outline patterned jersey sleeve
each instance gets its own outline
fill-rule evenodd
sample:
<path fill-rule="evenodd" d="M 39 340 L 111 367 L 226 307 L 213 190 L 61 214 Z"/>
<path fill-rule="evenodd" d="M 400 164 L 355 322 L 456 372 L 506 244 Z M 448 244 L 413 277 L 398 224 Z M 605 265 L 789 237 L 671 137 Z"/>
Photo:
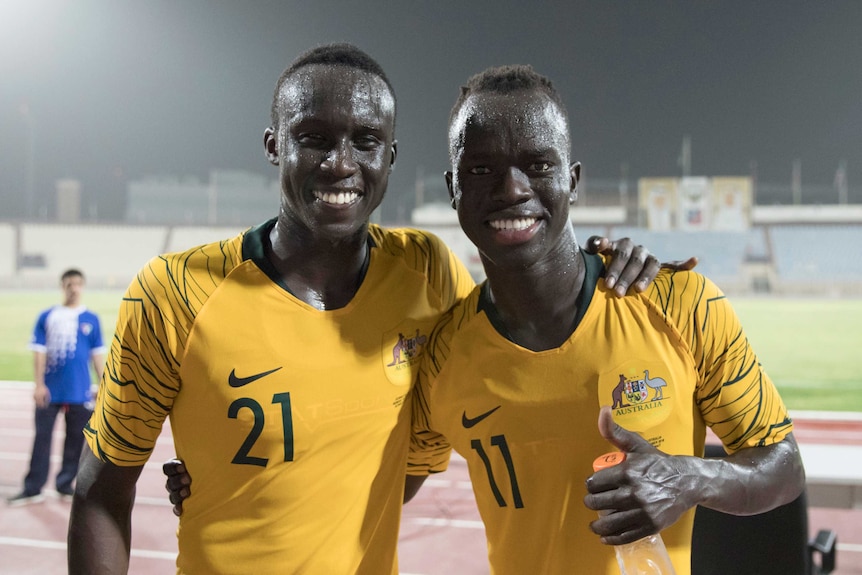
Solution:
<path fill-rule="evenodd" d="M 170 306 L 165 304 L 165 296 L 169 293 L 164 258 L 154 258 L 141 270 L 124 295 L 119 310 L 117 323 L 107 360 L 93 416 L 85 429 L 85 437 L 92 450 L 100 459 L 122 466 L 142 465 L 147 461 L 179 388 L 177 320 Z"/>
<path fill-rule="evenodd" d="M 387 250 L 400 256 L 409 266 L 425 276 L 431 289 L 439 298 L 437 304 L 441 314 L 468 295 L 475 284 L 466 267 L 441 239 L 430 232 L 409 228 L 384 230 L 378 226 L 372 225 L 368 228 L 376 241 L 387 243 Z"/>
<path fill-rule="evenodd" d="M 425 475 L 441 472 L 447 469 L 452 449 L 447 439 L 440 433 L 434 430 L 431 421 L 430 397 L 434 382 L 448 353 L 449 345 L 448 328 L 452 323 L 452 312 L 445 315 L 431 333 L 426 351 L 422 359 L 417 383 L 412 394 L 412 430 L 408 455 L 408 465 L 407 474 L 412 475 Z"/>
<path fill-rule="evenodd" d="M 696 392 L 696 403 L 704 419 L 731 453 L 742 448 L 774 444 L 780 441 L 792 431 L 791 420 L 775 386 L 763 369 L 748 341 L 738 318 L 727 298 L 714 283 L 696 272 L 660 273 L 650 293 L 650 298 L 662 308 L 668 320 L 675 324 L 692 354 L 699 377 Z"/>
<path fill-rule="evenodd" d="M 466 267 L 439 237 L 426 231 L 406 229 L 399 231 L 410 238 L 409 243 L 412 249 L 405 251 L 405 258 L 415 260 L 410 264 L 424 272 L 431 290 L 439 296 L 438 306 L 441 315 L 469 295 L 475 285 Z M 443 329 L 443 325 L 438 325 L 432 332 L 421 364 L 417 384 L 412 395 L 413 425 L 408 456 L 407 473 L 411 475 L 425 475 L 444 471 L 448 466 L 451 448 L 444 437 L 430 428 L 428 417 L 427 390 L 431 382 L 423 366 L 439 342 L 439 334 Z"/>
<path fill-rule="evenodd" d="M 238 240 L 211 244 L 182 253 L 153 258 L 140 272 L 127 289 L 120 306 L 116 328 L 107 359 L 94 413 L 85 429 L 85 437 L 93 452 L 101 459 L 119 466 L 142 466 L 148 459 L 181 386 L 179 371 L 187 339 L 197 312 L 240 256 Z"/>
<path fill-rule="evenodd" d="M 469 295 L 475 284 L 465 265 L 460 260 L 438 237 L 426 232 L 426 236 L 435 256 L 432 261 L 438 263 L 429 266 L 429 282 L 438 289 L 443 303 L 441 312 L 446 311 Z"/>

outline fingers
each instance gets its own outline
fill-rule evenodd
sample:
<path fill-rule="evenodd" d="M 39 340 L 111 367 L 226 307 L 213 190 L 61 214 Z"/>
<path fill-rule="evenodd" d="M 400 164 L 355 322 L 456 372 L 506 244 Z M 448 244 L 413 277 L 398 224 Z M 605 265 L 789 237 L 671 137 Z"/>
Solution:
<path fill-rule="evenodd" d="M 611 242 L 607 238 L 600 236 L 594 236 L 589 237 L 585 246 L 585 251 L 590 254 L 594 255 L 604 253 L 611 248 Z"/>
<path fill-rule="evenodd" d="M 618 297 L 624 296 L 626 292 L 621 289 L 624 287 L 632 286 L 639 293 L 645 291 L 661 269 L 661 265 L 658 259 L 641 246 L 636 246 L 631 258 L 617 283 L 617 288 L 615 292 Z"/>
<path fill-rule="evenodd" d="M 685 260 L 676 260 L 668 262 L 661 262 L 661 268 L 674 270 L 675 271 L 689 271 L 695 268 L 698 263 L 698 257 L 690 257 Z"/>
<path fill-rule="evenodd" d="M 636 245 L 629 237 L 613 241 L 597 236 L 592 236 L 588 241 L 588 246 L 599 253 L 613 257 L 607 266 L 605 277 L 606 286 L 614 291 L 617 297 L 624 297 L 631 285 L 639 292 L 643 292 L 654 279 L 660 269 L 660 263 L 644 246 Z"/>
<path fill-rule="evenodd" d="M 169 500 L 173 505 L 173 513 L 178 517 L 183 513 L 183 501 L 190 496 L 190 488 L 186 486 L 182 486 L 170 485 L 170 478 L 166 483 L 166 488 L 169 493 Z"/>
<path fill-rule="evenodd" d="M 657 532 L 655 528 L 641 509 L 632 509 L 630 510 L 618 511 L 607 514 L 590 523 L 590 527 L 593 532 L 601 536 L 600 539 L 603 544 L 612 545 L 619 545 L 635 541 Z"/>
<path fill-rule="evenodd" d="M 177 459 L 172 459 L 167 461 L 163 465 L 163 471 L 166 476 L 165 487 L 169 494 L 169 499 L 173 506 L 173 513 L 178 517 L 183 513 L 182 502 L 191 495 L 190 491 L 191 477 L 188 473 L 183 462 Z"/>
<path fill-rule="evenodd" d="M 654 449 L 651 444 L 635 433 L 624 429 L 613 421 L 612 412 L 610 406 L 603 406 L 600 410 L 598 421 L 598 429 L 603 438 L 620 450 L 627 453 L 634 452 L 651 451 Z"/>
<path fill-rule="evenodd" d="M 183 474 L 188 474 L 184 464 L 180 459 L 173 458 L 163 463 L 163 472 L 166 476 L 170 477 Z"/>
<path fill-rule="evenodd" d="M 612 412 L 611 408 L 607 406 L 601 406 L 598 419 L 598 428 L 600 433 L 606 440 L 611 441 L 610 437 L 613 437 L 613 429 L 616 425 L 613 421 Z"/>
<path fill-rule="evenodd" d="M 42 387 L 36 389 L 33 396 L 36 407 L 41 408 L 47 407 L 50 403 L 51 399 L 51 395 L 50 390 L 46 387 Z"/>
<path fill-rule="evenodd" d="M 189 487 L 184 486 L 182 487 L 172 488 L 168 488 L 169 494 L 169 500 L 175 505 L 181 505 L 184 500 L 190 496 L 190 491 Z"/>
<path fill-rule="evenodd" d="M 609 240 L 605 240 L 607 247 L 600 252 L 604 255 L 610 255 L 612 258 L 607 266 L 605 277 L 605 284 L 609 289 L 613 289 L 618 296 L 624 295 L 628 288 L 628 283 L 619 283 L 621 274 L 631 258 L 634 245 L 632 241 L 628 238 L 623 239 L 611 242 Z"/>
<path fill-rule="evenodd" d="M 644 292 L 662 268 L 678 271 L 690 271 L 698 265 L 698 257 L 691 257 L 685 260 L 675 260 L 667 262 L 661 262 L 643 246 L 635 244 L 631 238 L 623 238 L 613 241 L 601 236 L 591 236 L 584 247 L 587 253 L 611 256 L 611 260 L 607 265 L 605 276 L 605 283 L 608 288 L 614 290 L 616 297 L 624 297 L 631 286 L 637 292 Z"/>

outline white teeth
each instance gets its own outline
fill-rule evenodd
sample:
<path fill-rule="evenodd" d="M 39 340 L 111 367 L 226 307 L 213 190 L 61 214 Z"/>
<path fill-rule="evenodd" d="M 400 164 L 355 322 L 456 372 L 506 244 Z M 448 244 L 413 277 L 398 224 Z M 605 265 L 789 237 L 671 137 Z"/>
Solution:
<path fill-rule="evenodd" d="M 326 192 L 314 191 L 314 196 L 325 203 L 337 205 L 352 203 L 358 199 L 359 194 L 355 192 L 340 192 L 336 193 L 332 192 Z"/>
<path fill-rule="evenodd" d="M 501 220 L 490 220 L 490 226 L 496 230 L 501 231 L 510 231 L 508 230 L 520 231 L 528 228 L 534 224 L 538 219 L 533 217 L 526 218 L 522 218 Z"/>

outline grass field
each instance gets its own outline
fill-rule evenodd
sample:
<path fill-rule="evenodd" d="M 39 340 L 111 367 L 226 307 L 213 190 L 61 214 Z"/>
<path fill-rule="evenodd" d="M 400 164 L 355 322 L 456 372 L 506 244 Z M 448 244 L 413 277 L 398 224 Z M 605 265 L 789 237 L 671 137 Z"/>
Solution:
<path fill-rule="evenodd" d="M 788 406 L 795 410 L 862 411 L 862 299 L 750 299 L 734 298 L 733 303 L 762 364 L 775 382 Z M 0 380 L 30 381 L 32 376 L 32 356 L 27 346 L 37 314 L 43 309 L 59 301 L 61 294 L 59 290 L 40 292 L 0 292 L 0 316 L 2 323 L 0 334 Z M 122 292 L 86 291 L 85 304 L 101 316 L 106 346 L 110 340 Z"/>

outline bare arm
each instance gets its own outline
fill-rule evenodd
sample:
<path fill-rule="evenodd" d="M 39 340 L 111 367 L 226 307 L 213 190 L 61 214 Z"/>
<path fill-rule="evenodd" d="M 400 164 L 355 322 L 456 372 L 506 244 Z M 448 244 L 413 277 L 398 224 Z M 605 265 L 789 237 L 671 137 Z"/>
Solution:
<path fill-rule="evenodd" d="M 68 537 L 68 566 L 70 575 L 105 575 L 124 574 L 128 573 L 131 536 L 131 514 L 134 501 L 136 482 L 143 467 L 121 467 L 99 460 L 86 444 L 82 453 L 71 512 Z"/>
<path fill-rule="evenodd" d="M 96 353 L 91 356 L 92 363 L 96 376 L 96 382 L 100 383 L 104 373 L 105 361 L 105 353 Z"/>
<path fill-rule="evenodd" d="M 50 392 L 45 383 L 44 379 L 46 364 L 46 353 L 42 351 L 34 351 L 34 381 L 35 385 L 34 394 L 34 400 L 37 407 L 43 408 L 48 406 L 51 400 Z"/>
<path fill-rule="evenodd" d="M 602 542 L 613 545 L 634 541 L 670 526 L 687 510 L 697 505 L 736 515 L 750 515 L 764 512 L 791 501 L 799 495 L 804 487 L 804 471 L 798 448 L 792 434 L 776 444 L 760 447 L 745 448 L 725 458 L 708 459 L 686 456 L 671 456 L 661 452 L 639 436 L 613 423 L 610 410 L 606 406 L 600 413 L 599 427 L 603 436 L 627 455 L 626 461 L 614 467 L 597 472 L 587 480 L 586 506 L 595 510 L 615 510 L 591 523 L 592 530 L 602 536 Z"/>

